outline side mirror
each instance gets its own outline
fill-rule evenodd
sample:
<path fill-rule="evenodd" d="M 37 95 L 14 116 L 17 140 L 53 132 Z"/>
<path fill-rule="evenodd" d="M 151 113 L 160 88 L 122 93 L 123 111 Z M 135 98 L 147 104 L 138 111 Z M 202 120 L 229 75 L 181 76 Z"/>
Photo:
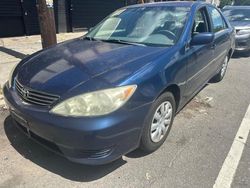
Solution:
<path fill-rule="evenodd" d="M 92 31 L 93 29 L 93 27 L 89 27 L 91 28 L 88 28 L 88 32 Z"/>
<path fill-rule="evenodd" d="M 191 44 L 192 46 L 197 45 L 203 45 L 212 43 L 214 40 L 214 34 L 212 33 L 205 32 L 207 33 L 199 33 L 193 36 L 191 42 Z"/>

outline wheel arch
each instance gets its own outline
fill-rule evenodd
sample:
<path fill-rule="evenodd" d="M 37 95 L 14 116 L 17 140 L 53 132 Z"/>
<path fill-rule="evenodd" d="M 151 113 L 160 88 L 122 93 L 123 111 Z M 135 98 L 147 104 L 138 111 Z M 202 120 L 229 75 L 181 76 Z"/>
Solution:
<path fill-rule="evenodd" d="M 228 62 L 230 60 L 233 54 L 233 49 L 231 47 L 228 53 L 228 57 L 229 55 Z"/>
<path fill-rule="evenodd" d="M 181 94 L 181 92 L 179 86 L 175 84 L 170 84 L 172 85 L 167 86 L 159 95 L 157 98 L 163 94 L 163 93 L 167 92 L 171 92 L 173 95 L 175 99 L 176 105 L 176 110 L 177 110 L 180 104 Z"/>

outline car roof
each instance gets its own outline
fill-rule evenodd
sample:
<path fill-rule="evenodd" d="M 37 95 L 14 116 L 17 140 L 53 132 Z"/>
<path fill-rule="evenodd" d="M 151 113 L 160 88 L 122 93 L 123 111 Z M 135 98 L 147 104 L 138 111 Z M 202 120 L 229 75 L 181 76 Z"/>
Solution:
<path fill-rule="evenodd" d="M 199 4 L 208 4 L 208 3 L 200 1 L 168 1 L 166 2 L 158 2 L 146 3 L 138 4 L 127 6 L 127 8 L 145 7 L 153 7 L 170 6 L 179 6 L 190 7 L 196 4 L 198 5 Z"/>
<path fill-rule="evenodd" d="M 250 6 L 227 6 L 223 7 L 223 10 L 228 9 L 250 9 Z"/>

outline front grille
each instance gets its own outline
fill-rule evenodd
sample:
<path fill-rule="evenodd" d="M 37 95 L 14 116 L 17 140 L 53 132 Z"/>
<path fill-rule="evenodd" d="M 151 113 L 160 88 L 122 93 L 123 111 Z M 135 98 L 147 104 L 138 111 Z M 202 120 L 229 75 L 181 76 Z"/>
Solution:
<path fill-rule="evenodd" d="M 42 106 L 49 106 L 51 105 L 59 99 L 59 96 L 42 92 L 27 88 L 20 84 L 16 78 L 15 81 L 15 87 L 18 94 L 22 99 L 23 100 L 29 103 Z"/>

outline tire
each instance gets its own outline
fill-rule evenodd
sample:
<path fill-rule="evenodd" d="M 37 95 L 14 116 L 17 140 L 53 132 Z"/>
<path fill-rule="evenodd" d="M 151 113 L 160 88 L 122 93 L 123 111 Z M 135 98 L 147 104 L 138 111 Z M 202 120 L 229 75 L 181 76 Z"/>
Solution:
<path fill-rule="evenodd" d="M 218 74 L 217 74 L 212 78 L 212 82 L 216 82 L 214 83 L 219 82 L 225 77 L 223 76 L 225 76 L 228 65 L 229 59 L 228 55 L 227 55 L 224 60 L 224 61 L 221 66 L 221 68 Z"/>
<path fill-rule="evenodd" d="M 167 137 L 171 129 L 173 121 L 175 116 L 176 108 L 176 103 L 173 94 L 169 92 L 165 92 L 167 93 L 162 94 L 152 105 L 145 119 L 144 127 L 141 138 L 140 146 L 139 148 L 144 151 L 150 153 L 156 150 L 163 144 Z M 163 111 L 162 110 L 166 112 L 162 113 L 161 112 Z M 161 136 L 158 135 L 161 134 Z"/>

